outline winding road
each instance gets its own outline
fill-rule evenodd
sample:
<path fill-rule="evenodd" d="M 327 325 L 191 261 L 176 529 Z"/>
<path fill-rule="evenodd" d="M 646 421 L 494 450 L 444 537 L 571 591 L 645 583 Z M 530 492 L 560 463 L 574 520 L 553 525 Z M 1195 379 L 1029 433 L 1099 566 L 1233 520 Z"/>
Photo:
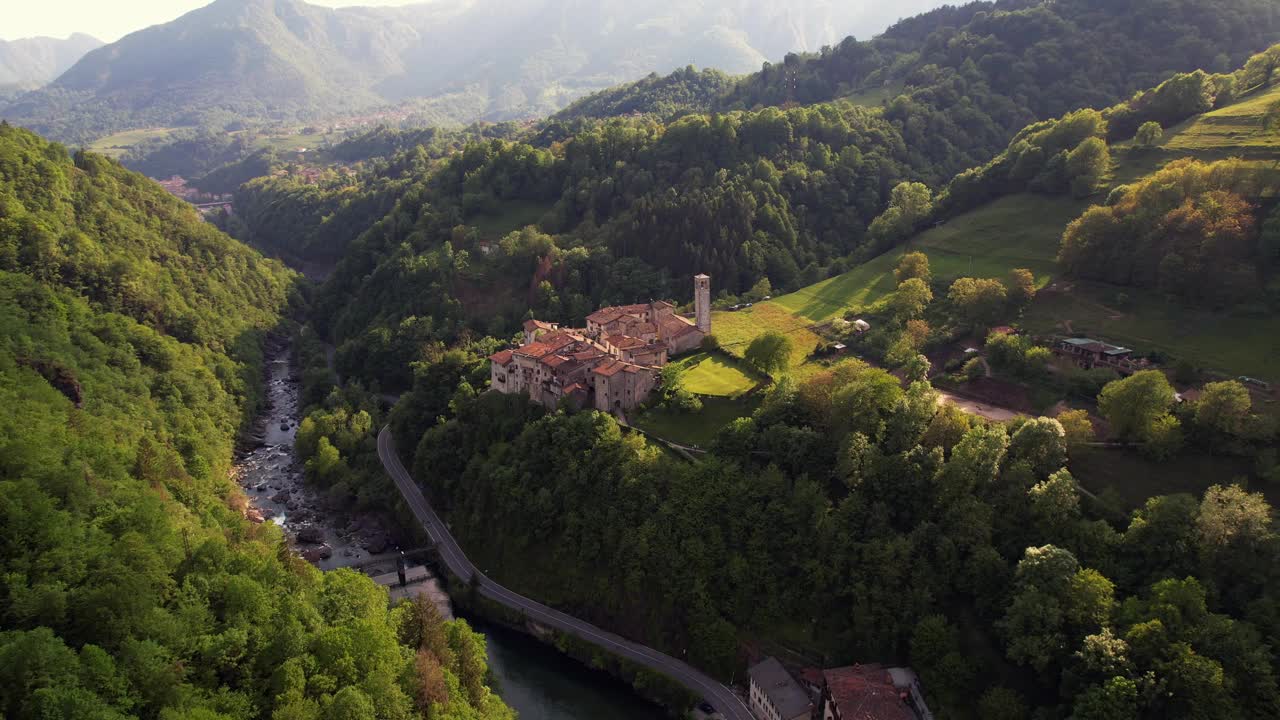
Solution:
<path fill-rule="evenodd" d="M 563 631 L 615 654 L 668 676 L 708 702 L 728 720 L 756 720 L 741 698 L 726 686 L 679 660 L 601 629 L 522 596 L 490 580 L 469 561 L 445 525 L 431 507 L 397 455 L 390 427 L 384 427 L 378 435 L 378 452 L 384 468 L 393 480 L 418 521 L 422 524 L 449 570 L 465 582 L 475 582 L 481 595 L 505 606 L 519 611 L 537 623 Z"/>

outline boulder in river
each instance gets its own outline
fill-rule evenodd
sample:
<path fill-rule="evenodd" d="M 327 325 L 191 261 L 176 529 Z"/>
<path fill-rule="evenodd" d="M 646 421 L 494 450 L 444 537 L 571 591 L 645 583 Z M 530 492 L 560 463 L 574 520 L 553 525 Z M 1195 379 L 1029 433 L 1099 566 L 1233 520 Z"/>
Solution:
<path fill-rule="evenodd" d="M 288 503 L 291 497 L 289 492 L 285 491 L 277 493 L 270 498 L 271 501 L 277 503 Z"/>
<path fill-rule="evenodd" d="M 380 532 L 373 532 L 364 539 L 363 544 L 366 550 L 372 554 L 378 554 L 384 552 L 391 543 L 390 537 L 386 533 Z"/>
<path fill-rule="evenodd" d="M 323 532 L 320 528 L 313 526 L 308 526 L 299 529 L 296 535 L 297 541 L 301 543 L 312 544 L 319 544 L 324 542 L 324 536 Z"/>
<path fill-rule="evenodd" d="M 314 563 L 332 557 L 332 548 L 326 544 L 322 544 L 317 547 L 310 548 L 302 552 L 302 557 L 309 562 Z"/>

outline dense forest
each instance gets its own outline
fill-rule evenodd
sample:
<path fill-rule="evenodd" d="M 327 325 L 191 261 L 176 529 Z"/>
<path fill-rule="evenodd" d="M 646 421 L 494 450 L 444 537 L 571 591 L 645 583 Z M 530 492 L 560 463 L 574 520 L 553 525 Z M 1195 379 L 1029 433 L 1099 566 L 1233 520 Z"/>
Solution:
<path fill-rule="evenodd" d="M 0 123 L 0 395 L 6 410 L 0 418 L 0 713 L 9 718 L 194 718 L 224 720 L 259 718 L 505 718 L 513 715 L 485 686 L 484 639 L 459 622 L 443 622 L 430 606 L 402 605 L 389 612 L 386 592 L 351 570 L 322 574 L 293 554 L 274 524 L 254 525 L 243 518 L 248 503 L 228 477 L 234 444 L 259 403 L 262 372 L 261 343 L 290 309 L 294 275 L 215 230 L 186 205 L 146 179 L 98 156 L 68 151 L 26 132 Z"/>
<path fill-rule="evenodd" d="M 1280 210 L 1265 216 L 1253 202 L 1260 194 L 1258 173 L 1237 159 L 1210 164 L 1186 160 L 1173 163 L 1133 185 L 1121 187 L 1106 206 L 1094 206 L 1068 227 L 1064 235 L 1059 260 L 1066 273 L 1119 285 L 1153 288 L 1193 304 L 1229 307 L 1262 299 L 1264 290 L 1280 301 L 1280 285 L 1275 282 L 1280 269 Z"/>
<path fill-rule="evenodd" d="M 744 641 L 801 643 L 824 654 L 826 663 L 904 662 L 919 671 L 938 717 L 1022 720 L 1026 718 L 1267 718 L 1280 713 L 1275 667 L 1280 544 L 1266 500 L 1223 479 L 1202 496 L 1155 496 L 1129 517 L 1114 515 L 1081 492 L 1069 469 L 1075 450 L 1094 439 L 1089 420 L 1024 419 L 991 424 L 943 405 L 927 382 L 904 386 L 888 372 L 849 360 L 802 380 L 783 379 L 770 389 L 759 410 L 721 430 L 709 455 L 692 464 L 661 452 L 601 413 L 549 414 L 523 397 L 483 392 L 485 360 L 463 349 L 418 365 L 414 388 L 394 409 L 391 426 L 404 443 L 418 437 L 413 468 L 467 547 L 519 589 L 674 653 L 727 677 L 742 661 Z M 1175 406 L 1173 391 L 1160 373 L 1142 373 L 1104 388 L 1098 403 L 1114 431 L 1159 447 L 1172 422 L 1180 441 L 1233 453 L 1275 442 L 1275 424 L 1252 410 L 1239 384 L 1212 385 L 1198 404 Z M 487 542 L 494 527 L 503 527 L 502 544 Z"/>

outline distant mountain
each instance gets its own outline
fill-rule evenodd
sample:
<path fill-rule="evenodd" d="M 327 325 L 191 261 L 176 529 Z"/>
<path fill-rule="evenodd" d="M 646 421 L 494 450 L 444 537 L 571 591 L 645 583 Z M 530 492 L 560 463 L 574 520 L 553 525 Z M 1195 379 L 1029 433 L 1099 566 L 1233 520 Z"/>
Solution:
<path fill-rule="evenodd" d="M 124 129 L 155 126 L 228 125 L 238 120 L 306 120 L 421 99 L 438 115 L 459 121 L 512 119 L 546 115 L 595 90 L 692 64 L 738 74 L 758 70 L 767 59 L 792 51 L 816 50 L 851 33 L 879 32 L 897 15 L 937 5 L 939 0 L 911 0 L 890 11 L 828 0 L 657 0 L 641 3 L 619 0 L 447 0 L 395 8 L 321 8 L 296 0 L 220 0 L 171 22 L 142 30 L 89 54 L 49 86 L 15 100 L 3 114 L 10 120 L 65 141 L 84 141 Z"/>
<path fill-rule="evenodd" d="M 88 52 L 102 46 L 102 42 L 88 35 L 77 33 L 65 39 L 38 37 L 8 41 L 0 40 L 0 92 L 33 89 L 52 81 L 72 66 Z"/>

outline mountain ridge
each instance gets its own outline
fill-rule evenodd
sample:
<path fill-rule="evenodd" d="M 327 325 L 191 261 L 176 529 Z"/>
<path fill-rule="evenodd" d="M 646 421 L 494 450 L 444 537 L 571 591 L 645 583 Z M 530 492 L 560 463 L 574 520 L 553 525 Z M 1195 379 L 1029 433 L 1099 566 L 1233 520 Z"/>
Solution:
<path fill-rule="evenodd" d="M 63 141 L 82 142 L 126 129 L 204 125 L 223 128 L 239 120 L 304 121 L 404 103 L 428 102 L 456 121 L 521 119 L 549 114 L 586 94 L 658 71 L 666 72 L 691 64 L 739 74 L 760 68 L 767 59 L 796 49 L 811 50 L 861 28 L 867 13 L 824 0 L 787 3 L 776 0 L 720 0 L 688 4 L 667 0 L 638 6 L 618 0 L 532 0 L 515 8 L 497 0 L 469 0 L 455 4 L 428 3 L 386 8 L 324 8 L 296 0 L 219 0 L 168 23 L 145 28 L 88 54 L 50 85 L 16 99 L 4 112 L 11 121 Z M 913 0 L 913 6 L 932 6 L 937 0 Z"/>
<path fill-rule="evenodd" d="M 55 79 L 73 65 L 87 53 L 103 45 L 102 41 L 90 35 L 77 32 L 63 38 L 44 36 L 24 38 L 8 41 L 0 40 L 0 93 L 33 89 Z"/>

